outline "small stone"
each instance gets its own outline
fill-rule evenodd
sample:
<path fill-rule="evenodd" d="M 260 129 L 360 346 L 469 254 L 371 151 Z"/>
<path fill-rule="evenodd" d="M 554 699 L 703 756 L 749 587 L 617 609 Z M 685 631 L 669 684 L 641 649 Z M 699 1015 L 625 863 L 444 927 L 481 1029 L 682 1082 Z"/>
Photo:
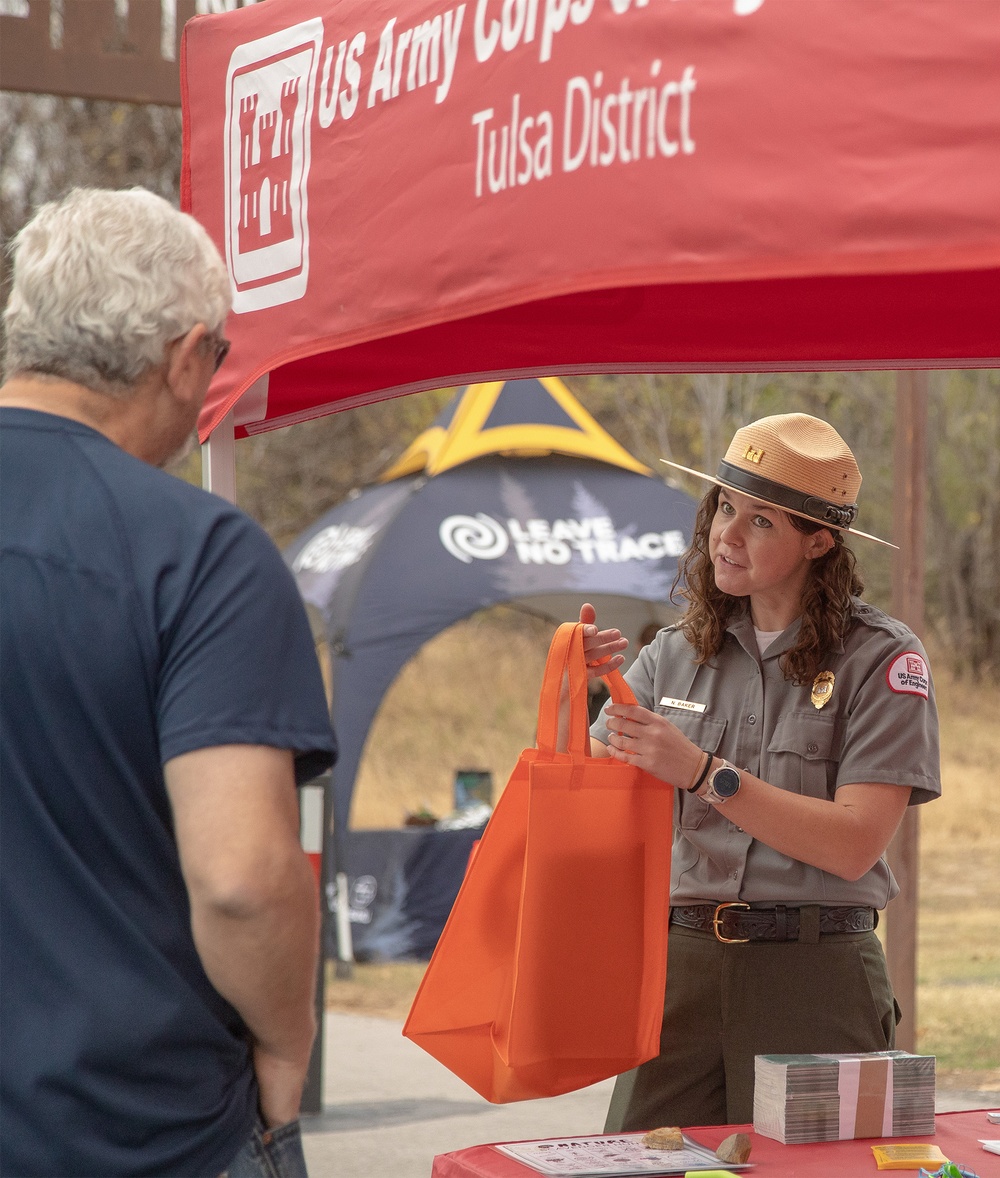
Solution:
<path fill-rule="evenodd" d="M 680 1127 L 662 1127 L 648 1132 L 642 1137 L 642 1144 L 648 1148 L 673 1151 L 683 1150 L 684 1146 L 683 1136 Z"/>
<path fill-rule="evenodd" d="M 716 1156 L 722 1161 L 731 1163 L 740 1164 L 747 1162 L 751 1154 L 752 1146 L 750 1135 L 744 1133 L 737 1133 L 731 1135 L 723 1140 L 716 1150 Z"/>

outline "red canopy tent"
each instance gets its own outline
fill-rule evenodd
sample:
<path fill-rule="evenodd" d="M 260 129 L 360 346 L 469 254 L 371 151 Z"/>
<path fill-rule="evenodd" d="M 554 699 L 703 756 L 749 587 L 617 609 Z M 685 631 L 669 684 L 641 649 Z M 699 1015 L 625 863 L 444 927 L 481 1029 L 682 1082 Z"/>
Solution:
<path fill-rule="evenodd" d="M 236 437 L 388 396 L 493 377 L 557 372 L 821 369 L 996 366 L 1000 361 L 1000 12 L 997 0 L 436 0 L 282 0 L 188 22 L 181 51 L 186 150 L 182 199 L 224 250 L 233 280 L 232 355 L 213 387 L 200 424 L 204 440 L 235 406 Z"/>
<path fill-rule="evenodd" d="M 236 298 L 227 331 L 235 346 L 209 393 L 200 424 L 210 485 L 232 494 L 232 440 L 384 397 L 499 377 L 577 372 L 748 371 L 1000 367 L 1000 0 L 546 0 L 272 0 L 230 13 L 192 19 L 184 29 L 181 72 L 186 144 L 181 198 L 224 250 Z M 916 525 L 900 537 L 914 586 L 922 560 Z M 912 986 L 912 908 L 905 965 Z M 909 462 L 918 498 L 921 463 Z"/>

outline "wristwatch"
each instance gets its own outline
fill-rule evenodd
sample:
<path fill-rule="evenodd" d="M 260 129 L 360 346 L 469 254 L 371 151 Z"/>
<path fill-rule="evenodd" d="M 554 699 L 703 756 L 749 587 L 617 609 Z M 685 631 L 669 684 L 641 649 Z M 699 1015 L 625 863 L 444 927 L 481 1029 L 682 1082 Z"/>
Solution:
<path fill-rule="evenodd" d="M 722 765 L 710 773 L 704 786 L 696 794 L 703 800 L 714 805 L 721 805 L 738 792 L 741 782 L 741 775 L 739 770 L 727 761 L 723 760 Z"/>

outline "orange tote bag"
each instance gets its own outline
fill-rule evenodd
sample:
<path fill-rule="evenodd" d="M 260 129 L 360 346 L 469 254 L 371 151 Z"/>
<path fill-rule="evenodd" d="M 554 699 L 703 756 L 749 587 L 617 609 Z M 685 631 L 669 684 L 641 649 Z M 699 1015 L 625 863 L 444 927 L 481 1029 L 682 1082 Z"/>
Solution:
<path fill-rule="evenodd" d="M 666 970 L 673 787 L 630 765 L 590 755 L 582 625 L 566 623 L 557 630 L 549 652 L 540 699 L 537 748 L 524 750 L 482 836 L 402 1031 L 492 1103 L 502 1103 L 558 1095 L 626 1071 L 658 1054 Z M 560 687 L 567 674 L 570 688 L 569 752 L 556 752 Z M 615 702 L 636 702 L 618 671 L 606 675 Z"/>

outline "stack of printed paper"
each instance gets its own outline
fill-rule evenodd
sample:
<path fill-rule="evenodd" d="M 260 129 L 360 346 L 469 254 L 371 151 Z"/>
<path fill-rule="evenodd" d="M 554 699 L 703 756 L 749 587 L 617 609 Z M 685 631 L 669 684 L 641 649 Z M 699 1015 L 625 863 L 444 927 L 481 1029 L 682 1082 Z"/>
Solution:
<path fill-rule="evenodd" d="M 859 1138 L 878 1138 L 932 1134 L 934 1130 L 935 1086 L 935 1058 L 894 1051 L 880 1053 L 831 1055 L 760 1055 L 755 1058 L 754 1131 L 787 1144 Z"/>

